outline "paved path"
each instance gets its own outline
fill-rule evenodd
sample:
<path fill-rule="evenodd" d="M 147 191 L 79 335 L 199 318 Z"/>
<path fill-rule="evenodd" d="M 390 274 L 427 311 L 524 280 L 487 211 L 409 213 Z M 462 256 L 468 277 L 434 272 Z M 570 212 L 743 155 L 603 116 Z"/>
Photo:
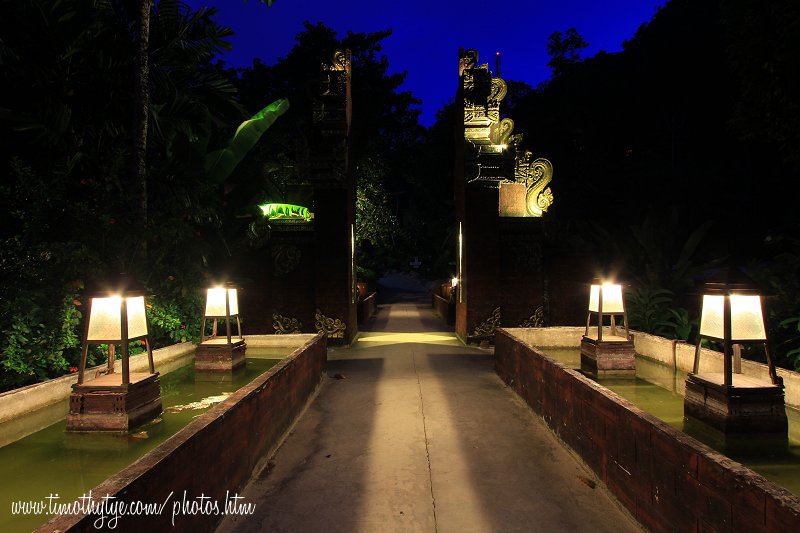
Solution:
<path fill-rule="evenodd" d="M 519 531 L 620 532 L 641 530 L 598 483 L 592 473 L 570 454 L 531 411 L 494 373 L 491 351 L 463 346 L 433 315 L 426 303 L 405 302 L 381 306 L 377 317 L 351 348 L 330 349 L 327 376 L 319 393 L 271 462 L 271 467 L 251 482 L 242 495 L 257 506 L 254 515 L 225 520 L 217 531 L 310 532 L 506 532 Z"/>

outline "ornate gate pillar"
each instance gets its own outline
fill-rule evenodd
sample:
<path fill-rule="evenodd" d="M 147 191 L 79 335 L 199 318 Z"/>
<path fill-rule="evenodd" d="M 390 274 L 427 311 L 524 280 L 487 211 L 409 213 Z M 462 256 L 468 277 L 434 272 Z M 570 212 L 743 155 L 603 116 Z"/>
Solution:
<path fill-rule="evenodd" d="M 314 236 L 316 262 L 315 285 L 316 289 L 315 328 L 328 334 L 329 341 L 350 344 L 357 334 L 357 294 L 355 264 L 355 186 L 351 163 L 349 138 L 351 119 L 351 60 L 349 51 L 336 50 L 331 63 L 323 66 L 323 78 L 314 104 L 313 129 L 310 144 L 310 181 L 314 190 L 315 227 Z"/>
<path fill-rule="evenodd" d="M 509 327 L 543 325 L 547 317 L 547 284 L 544 270 L 542 217 L 553 202 L 552 192 L 547 186 L 552 178 L 552 165 L 545 159 L 533 159 L 531 153 L 519 149 L 522 135 L 513 135 L 513 120 L 506 118 L 501 120 L 499 106 L 506 93 L 506 84 L 501 78 L 492 76 L 486 64 L 478 65 L 478 53 L 472 49 L 459 53 L 459 84 L 456 101 L 462 113 L 456 146 L 455 186 L 458 238 L 457 262 L 459 281 L 456 308 L 456 333 L 463 341 L 491 339 L 496 327 L 501 325 Z"/>
<path fill-rule="evenodd" d="M 269 244 L 252 253 L 240 275 L 253 280 L 242 298 L 247 333 L 271 333 L 275 334 L 325 332 L 331 344 L 350 344 L 357 334 L 357 294 L 354 257 L 355 189 L 349 154 L 351 103 L 350 91 L 351 67 L 349 51 L 337 50 L 330 64 L 322 64 L 320 82 L 316 88 L 310 127 L 306 133 L 308 140 L 307 150 L 299 153 L 297 163 L 306 184 L 294 186 L 294 192 L 304 205 L 279 204 L 274 217 L 268 214 L 269 207 L 262 206 L 269 221 Z"/>

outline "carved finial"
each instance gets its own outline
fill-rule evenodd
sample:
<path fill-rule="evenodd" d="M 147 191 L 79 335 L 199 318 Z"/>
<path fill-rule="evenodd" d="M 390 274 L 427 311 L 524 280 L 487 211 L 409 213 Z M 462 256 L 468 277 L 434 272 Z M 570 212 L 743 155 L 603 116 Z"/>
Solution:
<path fill-rule="evenodd" d="M 345 50 L 338 49 L 334 52 L 331 65 L 329 70 L 345 71 L 349 71 L 351 66 L 351 61 L 349 55 Z"/>
<path fill-rule="evenodd" d="M 541 217 L 552 204 L 554 199 L 551 189 L 547 186 L 552 179 L 553 171 L 553 167 L 549 160 L 543 158 L 539 158 L 527 165 L 526 185 L 528 190 L 526 196 L 526 204 L 529 214 L 535 217 Z M 531 157 L 530 152 L 525 152 L 528 162 Z"/>
<path fill-rule="evenodd" d="M 491 80 L 491 92 L 488 101 L 490 106 L 499 106 L 499 102 L 506 96 L 507 92 L 507 87 L 506 82 L 502 79 L 494 76 Z"/>
<path fill-rule="evenodd" d="M 473 49 L 468 49 L 462 56 L 459 60 L 459 76 L 462 76 L 467 69 L 475 68 L 477 64 L 478 58 L 478 52 Z"/>
<path fill-rule="evenodd" d="M 513 120 L 509 118 L 505 118 L 500 121 L 498 128 L 498 140 L 497 144 L 507 145 L 511 143 L 511 139 L 514 126 Z"/>

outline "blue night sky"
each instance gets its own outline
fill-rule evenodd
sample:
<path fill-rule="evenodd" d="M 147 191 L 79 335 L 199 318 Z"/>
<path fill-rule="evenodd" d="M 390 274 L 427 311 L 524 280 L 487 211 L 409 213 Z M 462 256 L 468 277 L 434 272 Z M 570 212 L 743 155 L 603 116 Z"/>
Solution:
<path fill-rule="evenodd" d="M 501 51 L 501 75 L 504 79 L 523 81 L 534 86 L 550 77 L 546 47 L 547 37 L 553 32 L 575 27 L 590 45 L 582 55 L 587 58 L 602 50 L 612 53 L 621 50 L 623 41 L 631 38 L 642 23 L 647 22 L 666 0 L 511 0 L 496 3 L 484 1 L 439 2 L 428 0 L 383 1 L 367 0 L 334 1 L 304 0 L 278 0 L 269 8 L 255 0 L 186 0 L 192 7 L 211 6 L 218 8 L 217 20 L 235 31 L 236 35 L 231 39 L 233 50 L 222 57 L 230 67 L 247 67 L 256 56 L 269 65 L 286 55 L 294 44 L 294 36 L 303 30 L 303 21 L 321 22 L 344 36 L 346 31 L 371 32 L 392 28 L 393 34 L 383 41 L 391 72 L 408 72 L 404 88 L 423 101 L 421 123 L 429 126 L 435 119 L 435 112 L 455 94 L 458 47 L 478 49 L 481 63 L 489 63 L 493 72 L 495 51 Z"/>

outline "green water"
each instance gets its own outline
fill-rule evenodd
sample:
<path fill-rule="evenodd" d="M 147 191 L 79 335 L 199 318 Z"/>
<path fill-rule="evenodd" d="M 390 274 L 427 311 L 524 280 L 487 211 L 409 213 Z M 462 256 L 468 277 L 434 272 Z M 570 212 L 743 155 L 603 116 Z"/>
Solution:
<path fill-rule="evenodd" d="M 60 420 L 45 428 L 0 448 L 0 531 L 5 533 L 31 531 L 50 519 L 48 514 L 12 515 L 12 503 L 18 501 L 46 501 L 50 495 L 58 495 L 57 503 L 70 503 L 160 444 L 220 401 L 222 397 L 234 392 L 276 364 L 292 350 L 291 348 L 248 348 L 245 369 L 233 376 L 228 375 L 228 381 L 221 381 L 219 377 L 209 378 L 207 374 L 195 376 L 192 356 L 187 359 L 189 364 L 160 377 L 164 413 L 161 418 L 139 427 L 128 435 L 74 434 L 65 432 L 65 417 L 69 406 L 65 400 L 47 411 L 60 410 Z M 193 403 L 201 403 L 181 411 L 175 408 Z M 38 413 L 33 413 L 31 419 L 35 422 Z M 0 435 L 3 435 L 4 425 L 0 425 Z"/>
<path fill-rule="evenodd" d="M 673 372 L 672 368 L 644 357 L 636 356 L 636 377 L 611 376 L 607 377 L 598 377 L 587 373 L 586 375 L 655 417 L 752 469 L 775 483 L 800 496 L 800 411 L 787 407 L 786 411 L 789 423 L 788 447 L 785 443 L 777 445 L 771 440 L 755 436 L 742 437 L 738 440 L 723 440 L 719 434 L 686 421 L 683 414 L 686 373 L 681 371 Z M 572 368 L 580 370 L 580 350 L 576 348 L 557 348 L 547 347 L 541 349 L 547 356 Z"/>

